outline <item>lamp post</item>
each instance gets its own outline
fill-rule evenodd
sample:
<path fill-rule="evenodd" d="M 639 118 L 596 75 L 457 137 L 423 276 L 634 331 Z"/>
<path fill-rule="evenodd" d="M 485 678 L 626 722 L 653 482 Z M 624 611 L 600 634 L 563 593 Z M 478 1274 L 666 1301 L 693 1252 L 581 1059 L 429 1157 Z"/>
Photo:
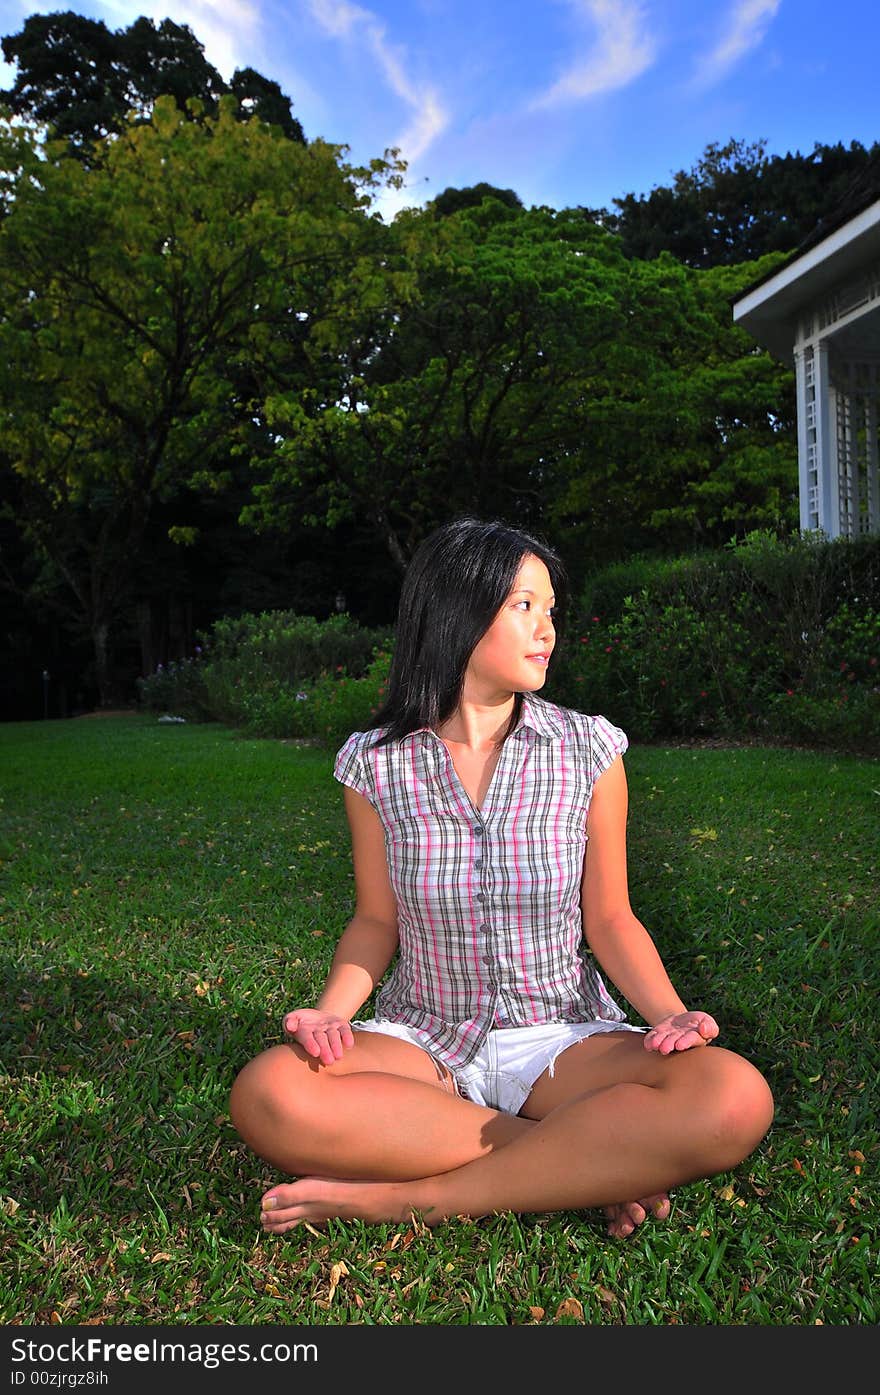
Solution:
<path fill-rule="evenodd" d="M 48 696 L 50 676 L 48 669 L 44 669 L 42 673 L 43 691 L 43 716 L 45 720 L 48 716 Z"/>

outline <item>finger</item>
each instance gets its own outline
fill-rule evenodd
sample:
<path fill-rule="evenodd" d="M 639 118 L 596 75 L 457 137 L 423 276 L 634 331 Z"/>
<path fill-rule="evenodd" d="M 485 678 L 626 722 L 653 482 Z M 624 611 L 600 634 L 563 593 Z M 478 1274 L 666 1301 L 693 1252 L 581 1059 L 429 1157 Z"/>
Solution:
<path fill-rule="evenodd" d="M 331 1029 L 327 1027 L 320 1027 L 316 1029 L 316 1035 L 320 1049 L 320 1058 L 322 1063 L 326 1065 L 331 1065 L 336 1058 L 333 1042 L 330 1036 Z"/>
<path fill-rule="evenodd" d="M 338 1060 L 342 1057 L 344 1048 L 342 1044 L 340 1028 L 334 1024 L 326 1029 L 327 1040 L 328 1046 L 334 1060 Z"/>

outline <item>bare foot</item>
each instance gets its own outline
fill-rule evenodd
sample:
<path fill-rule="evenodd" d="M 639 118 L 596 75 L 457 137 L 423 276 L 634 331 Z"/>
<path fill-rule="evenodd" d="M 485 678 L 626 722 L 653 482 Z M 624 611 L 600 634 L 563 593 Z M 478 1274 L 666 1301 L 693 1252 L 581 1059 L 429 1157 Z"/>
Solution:
<path fill-rule="evenodd" d="M 627 1238 L 645 1220 L 648 1214 L 652 1214 L 659 1219 L 664 1220 L 668 1217 L 670 1209 L 669 1195 L 664 1192 L 636 1201 L 612 1204 L 603 1208 L 608 1224 L 608 1235 L 617 1238 Z"/>
<path fill-rule="evenodd" d="M 262 1196 L 260 1218 L 263 1229 L 272 1234 L 281 1234 L 303 1222 L 320 1222 L 331 1218 L 356 1219 L 372 1222 L 410 1220 L 414 1209 L 412 1184 L 406 1184 L 406 1199 L 401 1184 L 392 1182 L 358 1181 L 310 1177 L 284 1184 L 276 1184 Z"/>

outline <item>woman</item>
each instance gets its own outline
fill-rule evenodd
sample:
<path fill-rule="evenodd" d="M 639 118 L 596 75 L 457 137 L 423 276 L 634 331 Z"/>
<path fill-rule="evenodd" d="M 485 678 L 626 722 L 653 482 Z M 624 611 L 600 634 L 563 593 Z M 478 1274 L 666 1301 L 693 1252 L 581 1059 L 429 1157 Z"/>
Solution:
<path fill-rule="evenodd" d="M 625 735 L 608 721 L 541 700 L 565 586 L 562 562 L 542 541 L 500 523 L 464 518 L 438 529 L 418 550 L 404 579 L 387 701 L 371 730 L 352 734 L 335 759 L 352 838 L 356 904 L 315 1007 L 294 1009 L 283 1019 L 287 1039 L 247 1064 L 234 1083 L 230 1108 L 235 1127 L 256 1153 L 297 1181 L 273 1185 L 261 1200 L 261 1224 L 271 1233 L 335 1216 L 376 1222 L 417 1216 L 430 1225 L 454 1216 L 603 1207 L 611 1236 L 628 1236 L 649 1214 L 668 1215 L 670 1187 L 731 1169 L 755 1148 L 770 1125 L 774 1105 L 765 1079 L 745 1059 L 713 1044 L 719 1028 L 707 1011 L 687 1009 L 671 983 L 651 938 L 630 907 L 627 885 Z M 609 994 L 596 963 L 648 1026 L 632 1025 Z M 370 1021 L 353 1021 L 396 957 Z"/>

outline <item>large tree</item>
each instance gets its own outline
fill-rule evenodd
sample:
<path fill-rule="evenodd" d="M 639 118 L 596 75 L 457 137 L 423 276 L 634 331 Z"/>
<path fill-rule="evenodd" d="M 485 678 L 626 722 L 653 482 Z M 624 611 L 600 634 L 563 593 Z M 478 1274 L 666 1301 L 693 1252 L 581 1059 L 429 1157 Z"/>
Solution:
<path fill-rule="evenodd" d="M 64 141 L 44 146 L 18 122 L 0 125 L 0 170 L 6 171 L 11 198 L 0 230 L 0 448 L 19 479 L 18 520 L 25 535 L 54 568 L 93 639 L 96 675 L 103 702 L 111 700 L 108 675 L 111 626 L 130 593 L 155 501 L 166 504 L 187 490 L 222 488 L 230 453 L 257 456 L 268 446 L 261 399 L 281 383 L 292 396 L 314 380 L 308 345 L 346 312 L 355 286 L 365 293 L 382 274 L 373 257 L 373 220 L 366 215 L 367 189 L 389 171 L 380 160 L 368 171 L 348 170 L 335 146 L 292 142 L 257 120 L 240 123 L 232 98 L 221 99 L 219 116 L 192 122 L 170 98 L 159 98 L 149 122 L 133 122 L 112 140 L 92 167 L 69 157 Z M 181 546 L 193 538 L 193 525 L 184 521 L 165 530 Z"/>
<path fill-rule="evenodd" d="M 759 263 L 701 272 L 684 267 L 665 253 L 655 260 L 629 262 L 628 312 L 607 371 L 591 377 L 580 419 L 582 432 L 578 447 L 562 463 L 548 515 L 573 553 L 590 557 L 590 567 L 639 551 L 680 551 L 725 543 L 759 526 L 786 532 L 797 527 L 798 515 L 793 373 L 773 360 L 730 320 L 730 298 L 761 273 L 780 261 L 772 256 Z"/>
<path fill-rule="evenodd" d="M 181 111 L 215 113 L 220 96 L 233 94 L 240 119 L 254 117 L 279 126 L 289 138 L 304 141 L 301 125 L 292 115 L 290 102 L 277 83 L 248 68 L 237 70 L 228 84 L 205 56 L 203 47 L 189 27 L 164 18 L 159 24 L 143 16 L 126 28 L 111 31 L 104 22 L 68 11 L 29 16 L 19 33 L 1 39 L 5 62 L 16 65 L 15 82 L 0 94 L 0 103 L 15 115 L 47 128 L 54 136 L 67 140 L 72 150 L 89 159 L 96 143 L 111 133 L 118 133 L 134 113 L 147 120 L 158 96 L 172 96 Z M 187 106 L 195 98 L 199 108 Z"/>
<path fill-rule="evenodd" d="M 585 382 L 591 374 L 609 371 L 626 311 L 626 265 L 614 239 L 579 215 L 517 209 L 491 196 L 438 220 L 431 209 L 401 213 L 386 233 L 385 263 L 394 269 L 407 296 L 381 305 L 361 301 L 358 314 L 332 339 L 328 365 L 337 375 L 333 392 L 308 394 L 277 392 L 266 405 L 279 439 L 270 474 L 249 517 L 265 526 L 279 526 L 287 510 L 303 512 L 324 528 L 353 517 L 371 520 L 377 536 L 401 570 L 424 533 L 452 512 L 501 513 L 523 524 L 538 524 L 556 484 L 558 458 L 578 445 Z"/>
<path fill-rule="evenodd" d="M 753 527 L 796 527 L 797 492 L 791 376 L 731 323 L 729 297 L 772 262 L 701 273 L 684 267 L 667 254 L 653 261 L 626 259 L 616 238 L 576 211 L 517 210 L 492 197 L 437 220 L 431 209 L 400 214 L 386 234 L 385 260 L 414 277 L 408 302 L 367 307 L 332 342 L 327 381 L 336 385 L 316 394 L 272 393 L 266 411 L 279 440 L 249 519 L 270 529 L 302 515 L 324 529 L 349 518 L 368 521 L 400 569 L 424 534 L 454 511 L 501 515 L 527 526 L 552 528 L 576 554 L 607 561 L 633 550 L 719 544 Z"/>

